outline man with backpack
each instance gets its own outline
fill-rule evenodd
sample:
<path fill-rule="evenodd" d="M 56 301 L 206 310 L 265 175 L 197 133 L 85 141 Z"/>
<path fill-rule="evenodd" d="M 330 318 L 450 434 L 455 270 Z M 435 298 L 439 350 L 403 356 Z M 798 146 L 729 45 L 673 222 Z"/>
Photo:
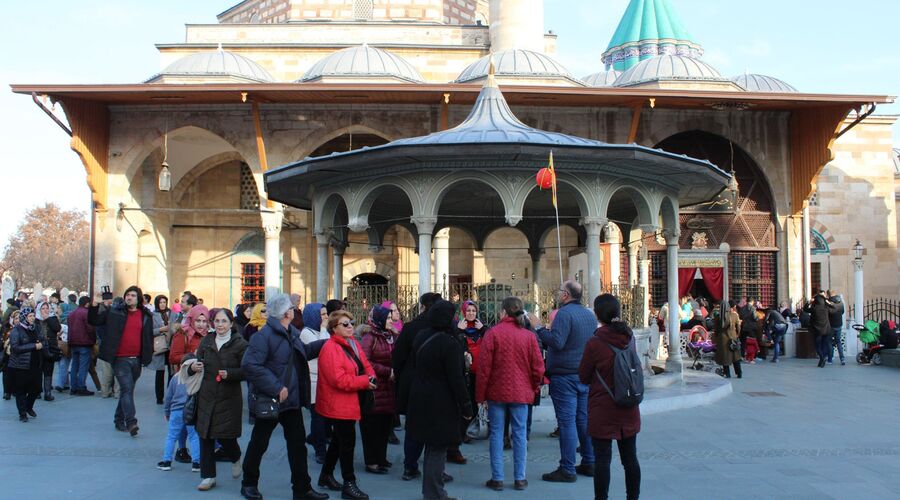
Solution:
<path fill-rule="evenodd" d="M 587 411 L 588 387 L 579 380 L 578 371 L 585 345 L 597 328 L 597 321 L 594 315 L 581 304 L 583 292 L 581 284 L 570 280 L 565 282 L 558 291 L 560 307 L 550 329 L 538 328 L 536 332 L 540 340 L 547 350 L 546 372 L 550 380 L 549 389 L 560 431 L 560 446 L 561 458 L 557 469 L 542 476 L 543 480 L 551 482 L 576 482 L 576 473 L 591 477 L 594 470 L 594 455 L 587 431 Z M 580 444 L 581 465 L 575 466 L 576 449 Z M 532 324 L 539 325 L 539 319 L 532 317 Z"/>

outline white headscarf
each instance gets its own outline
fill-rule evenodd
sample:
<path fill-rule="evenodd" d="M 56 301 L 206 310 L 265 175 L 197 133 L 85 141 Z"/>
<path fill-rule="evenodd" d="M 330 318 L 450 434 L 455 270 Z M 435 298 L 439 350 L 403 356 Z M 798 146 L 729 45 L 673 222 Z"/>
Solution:
<path fill-rule="evenodd" d="M 40 301 L 37 305 L 35 309 L 35 315 L 37 320 L 44 321 L 53 313 L 50 310 L 50 306 L 49 302 Z M 42 318 L 41 309 L 45 303 L 48 307 L 48 316 Z"/>

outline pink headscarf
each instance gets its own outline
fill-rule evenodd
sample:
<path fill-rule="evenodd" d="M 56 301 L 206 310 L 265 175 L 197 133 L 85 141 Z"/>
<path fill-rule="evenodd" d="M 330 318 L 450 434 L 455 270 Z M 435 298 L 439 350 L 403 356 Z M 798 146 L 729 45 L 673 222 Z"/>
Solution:
<path fill-rule="evenodd" d="M 403 329 L 403 324 L 402 320 L 393 321 L 391 318 L 393 313 L 389 313 L 388 319 L 394 327 L 395 331 L 399 333 Z M 392 305 L 395 305 L 395 303 L 389 300 L 382 302 L 381 307 L 388 309 L 390 311 Z"/>
<path fill-rule="evenodd" d="M 204 305 L 199 305 L 199 304 L 192 307 L 186 317 L 187 323 L 184 327 L 185 332 L 189 338 L 193 338 L 194 335 L 199 333 L 201 337 L 206 335 L 209 331 L 200 332 L 196 332 L 194 328 L 194 322 L 198 317 L 202 315 L 206 317 L 208 322 L 210 319 L 210 313 L 208 308 Z"/>

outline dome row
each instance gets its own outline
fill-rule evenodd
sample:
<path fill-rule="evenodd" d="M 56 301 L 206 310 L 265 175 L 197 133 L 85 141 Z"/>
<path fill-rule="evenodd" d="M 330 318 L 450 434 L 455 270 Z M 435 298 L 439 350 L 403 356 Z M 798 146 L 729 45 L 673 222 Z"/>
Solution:
<path fill-rule="evenodd" d="M 783 81 L 766 75 L 746 74 L 730 79 L 723 78 L 716 69 L 699 59 L 680 55 L 662 55 L 645 60 L 623 72 L 609 70 L 589 75 L 580 80 L 573 78 L 566 68 L 546 54 L 528 50 L 511 49 L 482 57 L 465 68 L 454 82 L 459 83 L 473 82 L 487 76 L 492 61 L 498 77 L 550 80 L 561 80 L 578 86 L 601 87 L 629 87 L 655 81 L 687 81 L 732 82 L 750 92 L 798 92 L 795 88 Z M 375 78 L 412 83 L 423 83 L 424 79 L 414 66 L 403 58 L 390 52 L 363 44 L 334 52 L 315 63 L 298 82 L 313 82 L 331 79 Z M 220 77 L 258 83 L 273 82 L 274 78 L 259 64 L 244 56 L 220 49 L 216 51 L 200 52 L 183 57 L 166 67 L 162 72 L 147 80 L 149 84 L 163 78 L 182 79 Z"/>

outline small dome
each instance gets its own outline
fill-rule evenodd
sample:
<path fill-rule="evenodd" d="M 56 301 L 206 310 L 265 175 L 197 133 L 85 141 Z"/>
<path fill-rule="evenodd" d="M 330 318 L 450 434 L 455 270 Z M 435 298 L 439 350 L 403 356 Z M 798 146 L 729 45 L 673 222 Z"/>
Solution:
<path fill-rule="evenodd" d="M 591 87 L 608 87 L 613 85 L 615 81 L 621 74 L 621 72 L 613 70 L 606 71 L 603 71 L 583 77 L 582 80 L 585 84 Z"/>
<path fill-rule="evenodd" d="M 510 49 L 482 57 L 464 69 L 456 80 L 457 83 L 464 83 L 486 77 L 492 57 L 495 68 L 495 74 L 497 78 L 510 77 L 552 79 L 564 79 L 580 85 L 577 80 L 573 79 L 567 69 L 549 56 L 538 52 L 521 49 Z"/>
<path fill-rule="evenodd" d="M 621 74 L 613 84 L 618 87 L 633 86 L 648 82 L 664 80 L 700 81 L 720 81 L 728 82 L 716 69 L 701 60 L 685 56 L 671 55 L 663 55 L 642 61 Z"/>
<path fill-rule="evenodd" d="M 752 92 L 794 93 L 799 92 L 796 88 L 780 79 L 762 74 L 743 74 L 732 78 L 732 81 L 746 90 Z"/>
<path fill-rule="evenodd" d="M 248 58 L 232 52 L 226 51 L 220 49 L 215 51 L 200 52 L 188 55 L 172 63 L 161 72 L 147 81 L 150 82 L 157 81 L 166 77 L 175 78 L 194 77 L 209 78 L 222 77 L 252 82 L 273 82 L 273 78 L 262 66 Z"/>
<path fill-rule="evenodd" d="M 304 75 L 299 81 L 306 82 L 332 77 L 341 78 L 388 78 L 419 83 L 424 81 L 421 75 L 414 66 L 403 58 L 387 51 L 364 44 L 360 46 L 351 47 L 334 52 L 315 63 Z"/>

